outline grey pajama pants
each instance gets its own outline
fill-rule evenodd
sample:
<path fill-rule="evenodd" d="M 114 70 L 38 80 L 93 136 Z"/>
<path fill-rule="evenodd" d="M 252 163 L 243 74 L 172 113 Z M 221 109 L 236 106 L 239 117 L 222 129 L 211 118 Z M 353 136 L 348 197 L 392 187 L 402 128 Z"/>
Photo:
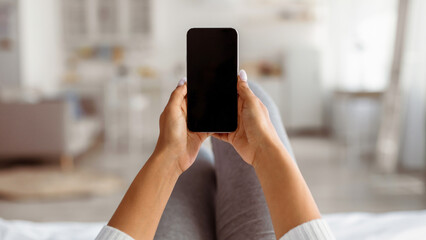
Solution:
<path fill-rule="evenodd" d="M 207 240 L 211 239 L 230 240 L 257 239 L 276 239 L 269 212 L 261 186 L 254 170 L 251 166 L 244 162 L 231 145 L 222 141 L 212 138 L 213 153 L 206 149 L 201 149 L 194 164 L 180 176 L 163 213 L 154 239 L 164 240 L 185 239 L 198 239 Z M 250 83 L 250 87 L 255 94 L 264 104 L 268 109 L 271 120 L 277 132 L 290 154 L 294 157 L 288 138 L 282 123 L 278 109 L 270 97 L 261 89 L 257 85 Z"/>

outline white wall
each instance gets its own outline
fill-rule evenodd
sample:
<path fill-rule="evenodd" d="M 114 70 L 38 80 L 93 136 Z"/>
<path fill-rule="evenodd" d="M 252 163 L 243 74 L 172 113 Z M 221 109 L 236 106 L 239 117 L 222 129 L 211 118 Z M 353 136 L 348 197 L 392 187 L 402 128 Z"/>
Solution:
<path fill-rule="evenodd" d="M 0 4 L 10 4 L 11 9 L 9 27 L 10 27 L 8 37 L 11 41 L 10 49 L 6 50 L 0 50 L 0 86 L 8 86 L 12 85 L 14 86 L 19 85 L 20 81 L 19 70 L 19 53 L 18 30 L 18 12 L 17 5 L 15 0 L 0 0 Z"/>
<path fill-rule="evenodd" d="M 56 0 L 19 0 L 19 7 L 20 12 L 19 17 L 19 29 L 21 46 L 20 57 L 20 65 L 22 81 L 22 85 L 26 87 L 34 87 L 45 92 L 51 91 L 57 88 L 63 71 L 62 44 L 61 33 L 62 35 L 61 12 L 60 1 Z"/>
<path fill-rule="evenodd" d="M 326 40 L 325 24 L 320 14 L 312 21 L 286 21 L 279 18 L 279 14 L 285 7 L 281 6 L 276 9 L 275 5 L 259 4 L 258 6 L 242 1 L 187 1 L 157 0 L 154 15 L 154 43 L 159 52 L 163 64 L 173 69 L 176 64 L 185 69 L 186 39 L 186 31 L 193 27 L 235 27 L 239 33 L 239 54 L 240 64 L 249 62 L 265 60 L 283 60 L 286 67 L 292 69 L 285 69 L 285 77 L 279 81 L 263 81 L 257 79 L 262 86 L 272 97 L 281 111 L 282 117 L 288 128 L 304 128 L 315 129 L 323 127 L 322 110 L 322 93 L 321 74 L 319 65 L 322 54 L 321 50 Z M 178 76 L 174 76 L 167 79 L 174 86 Z M 251 81 L 257 81 L 253 76 L 248 76 Z M 185 74 L 185 71 L 178 74 Z"/>
<path fill-rule="evenodd" d="M 318 30 L 322 24 L 321 22 L 288 22 L 277 20 L 278 17 L 276 11 L 267 7 L 256 8 L 255 6 L 248 6 L 242 1 L 190 1 L 156 0 L 154 8 L 154 42 L 155 46 L 162 54 L 169 64 L 174 64 L 177 62 L 185 63 L 186 45 L 186 32 L 189 28 L 198 26 L 205 27 L 219 27 L 224 26 L 236 28 L 239 32 L 240 42 L 240 62 L 247 60 L 258 60 L 263 57 L 268 58 L 275 55 L 282 55 L 285 51 L 294 47 L 306 47 L 310 49 L 315 48 L 321 44 L 322 38 L 321 34 L 326 34 Z"/>
<path fill-rule="evenodd" d="M 426 1 L 422 0 L 412 0 L 409 4 L 404 54 L 402 62 L 401 79 L 403 88 L 402 97 L 403 95 L 402 116 L 402 130 L 400 138 L 401 148 L 400 154 L 401 160 L 401 164 L 404 168 L 413 169 L 423 169 L 426 165 L 426 70 L 426 29 L 423 27 L 426 20 L 425 10 L 426 12 Z"/>
<path fill-rule="evenodd" d="M 393 50 L 393 45 L 396 27 L 397 7 L 397 0 L 329 0 L 329 14 L 328 14 L 330 33 L 330 40 L 327 53 L 330 55 L 327 64 L 330 75 L 330 81 L 326 84 L 346 90 L 368 90 L 373 91 L 382 90 L 386 88 L 388 82 Z"/>

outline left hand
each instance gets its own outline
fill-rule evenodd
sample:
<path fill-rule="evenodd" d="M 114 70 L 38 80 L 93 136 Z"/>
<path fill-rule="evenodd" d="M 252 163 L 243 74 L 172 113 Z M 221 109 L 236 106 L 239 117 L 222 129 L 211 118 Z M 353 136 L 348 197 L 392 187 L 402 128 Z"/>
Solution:
<path fill-rule="evenodd" d="M 238 77 L 237 89 L 238 93 L 238 125 L 236 131 L 228 133 L 215 133 L 213 136 L 226 142 L 232 144 L 235 149 L 245 162 L 255 167 L 262 159 L 256 158 L 261 152 L 265 152 L 268 147 L 272 147 L 277 145 L 281 148 L 281 141 L 270 119 L 268 110 L 258 97 L 251 91 L 247 81 L 247 75 L 245 71 L 241 70 Z"/>
<path fill-rule="evenodd" d="M 186 77 L 180 80 L 178 85 L 171 95 L 167 105 L 166 106 L 160 117 L 160 133 L 154 153 L 167 153 L 167 157 L 171 157 L 171 164 L 177 164 L 178 170 L 181 173 L 188 169 L 194 162 L 202 143 L 210 134 L 208 133 L 192 132 L 188 130 L 186 118 L 187 114 L 187 99 L 186 101 L 187 90 Z"/>

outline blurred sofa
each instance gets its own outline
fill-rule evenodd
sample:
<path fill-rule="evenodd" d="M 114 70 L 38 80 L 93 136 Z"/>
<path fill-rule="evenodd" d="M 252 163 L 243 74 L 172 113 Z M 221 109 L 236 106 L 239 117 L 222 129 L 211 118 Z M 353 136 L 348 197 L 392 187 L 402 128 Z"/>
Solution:
<path fill-rule="evenodd" d="M 34 103 L 16 102 L 0 102 L 0 159 L 27 158 L 46 158 L 58 160 L 63 168 L 72 168 L 73 164 L 74 158 L 87 150 L 92 144 L 100 133 L 101 125 L 99 121 L 95 117 L 73 116 L 72 105 L 67 100 L 58 99 L 56 100 L 42 101 Z"/>

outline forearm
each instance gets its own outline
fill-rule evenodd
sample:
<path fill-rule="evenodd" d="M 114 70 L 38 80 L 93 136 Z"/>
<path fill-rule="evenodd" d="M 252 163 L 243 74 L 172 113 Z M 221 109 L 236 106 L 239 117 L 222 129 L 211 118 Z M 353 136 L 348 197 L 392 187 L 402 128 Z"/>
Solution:
<path fill-rule="evenodd" d="M 153 239 L 156 230 L 162 214 L 180 173 L 174 163 L 177 161 L 170 161 L 169 156 L 165 153 L 154 153 L 147 162 L 138 174 L 129 188 L 122 201 L 114 214 L 108 224 L 109 226 L 114 227 L 126 233 L 136 239 Z"/>
<path fill-rule="evenodd" d="M 320 218 L 320 213 L 302 175 L 294 161 L 284 147 L 281 142 L 271 141 L 270 143 L 266 142 L 264 146 L 256 153 L 253 166 L 260 181 L 271 215 L 277 239 L 293 228 L 305 222 L 315 219 Z"/>

